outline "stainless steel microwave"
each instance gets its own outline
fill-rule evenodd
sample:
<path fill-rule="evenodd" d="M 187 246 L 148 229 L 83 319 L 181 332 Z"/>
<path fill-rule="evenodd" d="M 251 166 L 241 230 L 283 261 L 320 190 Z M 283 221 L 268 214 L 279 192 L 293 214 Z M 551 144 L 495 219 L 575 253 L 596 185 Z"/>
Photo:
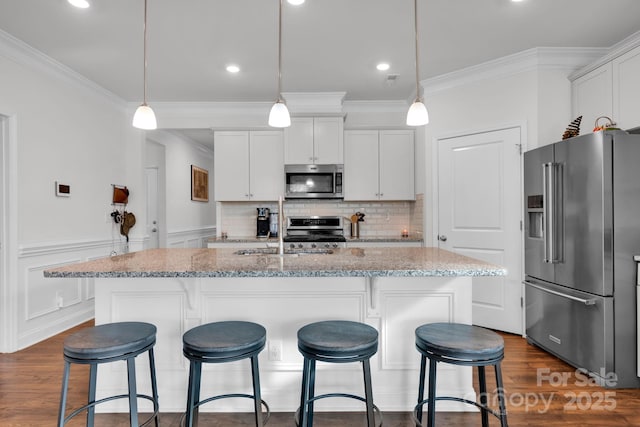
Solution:
<path fill-rule="evenodd" d="M 307 198 L 318 199 L 343 199 L 343 165 L 312 165 L 285 165 L 285 198 L 292 199 L 303 199 Z"/>

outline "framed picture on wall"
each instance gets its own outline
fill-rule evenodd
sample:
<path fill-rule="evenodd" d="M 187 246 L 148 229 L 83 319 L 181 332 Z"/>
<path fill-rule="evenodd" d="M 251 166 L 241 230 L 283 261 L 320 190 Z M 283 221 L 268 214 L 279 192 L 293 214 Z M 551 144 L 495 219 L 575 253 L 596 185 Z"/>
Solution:
<path fill-rule="evenodd" d="M 209 198 L 208 179 L 208 171 L 202 168 L 200 168 L 194 165 L 191 165 L 191 199 L 194 201 L 208 202 Z"/>

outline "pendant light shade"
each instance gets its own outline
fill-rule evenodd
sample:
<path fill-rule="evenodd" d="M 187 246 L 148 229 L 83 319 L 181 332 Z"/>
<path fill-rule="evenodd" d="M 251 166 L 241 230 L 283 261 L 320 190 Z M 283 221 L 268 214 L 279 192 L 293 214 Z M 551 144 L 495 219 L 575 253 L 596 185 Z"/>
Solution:
<path fill-rule="evenodd" d="M 155 115 L 152 109 L 146 104 L 141 104 L 137 109 L 134 115 L 133 120 L 133 126 L 140 129 L 148 130 L 152 130 L 157 128 L 157 123 Z"/>
<path fill-rule="evenodd" d="M 132 125 L 137 128 L 147 130 L 152 130 L 157 128 L 157 123 L 155 114 L 151 108 L 147 103 L 147 0 L 144 0 L 144 25 L 143 30 L 144 34 L 143 65 L 143 83 L 144 87 L 143 92 L 143 102 L 137 109 L 134 115 Z"/>
<path fill-rule="evenodd" d="M 287 107 L 281 96 L 281 69 L 282 62 L 281 58 L 282 44 L 282 6 L 283 0 L 279 0 L 279 10 L 278 33 L 278 97 L 275 104 L 272 107 L 269 116 L 268 122 L 269 126 L 280 128 L 287 127 L 291 125 L 290 115 Z"/>
<path fill-rule="evenodd" d="M 416 99 L 409 109 L 407 115 L 406 124 L 410 126 L 418 126 L 425 125 L 429 123 L 429 118 L 427 109 L 423 102 L 418 99 Z"/>
<path fill-rule="evenodd" d="M 289 127 L 291 124 L 290 114 L 286 105 L 283 100 L 278 100 L 272 107 L 270 111 L 268 122 L 269 126 L 278 128 Z"/>
<path fill-rule="evenodd" d="M 413 103 L 410 107 L 407 114 L 406 124 L 410 126 L 419 126 L 429 124 L 429 119 L 428 112 L 420 96 L 419 71 L 418 48 L 418 30 L 417 7 L 417 0 L 414 0 L 414 19 L 415 41 L 415 56 L 416 90 L 416 97 Z"/>

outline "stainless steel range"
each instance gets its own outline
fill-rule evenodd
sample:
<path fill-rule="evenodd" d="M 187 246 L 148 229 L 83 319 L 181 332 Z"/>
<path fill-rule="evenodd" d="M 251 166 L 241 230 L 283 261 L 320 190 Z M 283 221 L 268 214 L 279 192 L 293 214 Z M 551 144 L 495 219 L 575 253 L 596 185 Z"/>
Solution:
<path fill-rule="evenodd" d="M 286 248 L 335 248 L 346 247 L 346 239 L 344 235 L 343 218 L 338 216 L 308 216 L 304 217 L 295 216 L 286 218 L 286 234 L 283 239 Z"/>

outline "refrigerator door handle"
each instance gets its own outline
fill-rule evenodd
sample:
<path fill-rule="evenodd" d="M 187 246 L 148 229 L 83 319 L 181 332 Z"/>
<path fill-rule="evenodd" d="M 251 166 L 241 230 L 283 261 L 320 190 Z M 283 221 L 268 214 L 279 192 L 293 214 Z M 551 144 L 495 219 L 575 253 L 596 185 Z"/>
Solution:
<path fill-rule="evenodd" d="M 587 306 L 596 304 L 596 299 L 586 299 L 577 297 L 550 289 L 533 283 L 526 280 L 522 282 L 526 285 L 551 294 L 565 298 L 582 303 Z"/>
<path fill-rule="evenodd" d="M 553 163 L 546 163 L 542 165 L 543 171 L 543 241 L 544 253 L 543 262 L 550 263 L 553 261 L 553 199 L 553 189 L 552 175 L 551 172 Z"/>

